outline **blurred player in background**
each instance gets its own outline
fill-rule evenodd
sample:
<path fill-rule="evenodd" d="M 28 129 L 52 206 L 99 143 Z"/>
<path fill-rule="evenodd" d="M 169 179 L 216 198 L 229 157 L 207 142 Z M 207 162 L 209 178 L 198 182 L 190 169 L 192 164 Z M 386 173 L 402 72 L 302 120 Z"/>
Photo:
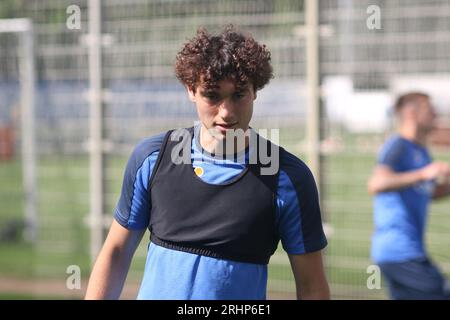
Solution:
<path fill-rule="evenodd" d="M 433 162 L 426 146 L 427 140 L 435 125 L 436 114 L 428 95 L 420 92 L 412 92 L 398 97 L 395 108 L 399 124 L 398 133 L 389 138 L 382 148 L 374 171 L 368 182 L 368 191 L 374 195 L 374 220 L 375 228 L 372 240 L 371 256 L 374 262 L 378 264 L 387 282 L 391 299 L 450 299 L 450 289 L 444 276 L 432 262 L 426 250 L 424 240 L 429 200 L 450 196 L 450 164 L 438 161 Z"/>
<path fill-rule="evenodd" d="M 145 139 L 137 145 L 127 165 L 121 195 L 108 236 L 92 271 L 86 295 L 86 299 L 115 299 L 120 296 L 133 254 L 147 228 L 151 231 L 147 260 L 138 299 L 265 299 L 267 286 L 267 265 L 280 240 L 289 257 L 295 279 L 298 299 L 329 299 L 329 290 L 323 268 L 321 250 L 328 244 L 323 231 L 317 189 L 311 172 L 301 160 L 267 140 L 258 138 L 255 146 L 247 133 L 254 131 L 249 126 L 257 93 L 273 77 L 269 51 L 250 36 L 229 26 L 220 34 L 212 35 L 202 28 L 178 53 L 175 67 L 177 76 L 184 86 L 191 101 L 195 103 L 200 123 L 191 128 L 175 130 Z M 273 174 L 263 174 L 258 147 L 265 144 L 272 151 L 271 156 L 279 158 L 279 165 Z M 231 150 L 222 146 L 229 143 L 228 133 L 238 130 L 244 132 L 242 144 L 237 143 Z M 187 162 L 179 163 L 177 156 L 183 150 L 188 152 Z M 179 138 L 184 138 L 184 146 L 180 146 Z M 257 162 L 250 161 L 256 153 Z"/>

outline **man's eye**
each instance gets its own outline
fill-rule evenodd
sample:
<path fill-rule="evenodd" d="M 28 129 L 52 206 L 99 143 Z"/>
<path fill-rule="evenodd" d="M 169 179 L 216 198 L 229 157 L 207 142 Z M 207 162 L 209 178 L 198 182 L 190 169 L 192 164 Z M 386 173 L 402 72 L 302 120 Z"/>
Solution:
<path fill-rule="evenodd" d="M 205 98 L 212 101 L 215 101 L 219 99 L 219 96 L 215 94 L 208 94 L 204 95 Z"/>
<path fill-rule="evenodd" d="M 237 100 L 242 98 L 246 95 L 244 93 L 238 93 L 234 94 L 234 99 L 235 99 Z"/>

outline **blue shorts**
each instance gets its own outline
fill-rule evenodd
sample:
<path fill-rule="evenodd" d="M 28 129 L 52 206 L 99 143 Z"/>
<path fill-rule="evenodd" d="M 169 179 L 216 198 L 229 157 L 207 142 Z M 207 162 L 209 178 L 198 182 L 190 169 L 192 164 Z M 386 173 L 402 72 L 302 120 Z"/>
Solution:
<path fill-rule="evenodd" d="M 446 300 L 450 299 L 450 289 L 445 278 L 436 266 L 428 258 L 423 258 L 400 263 L 383 263 L 378 265 L 382 272 L 388 285 L 390 298 L 396 300 Z"/>

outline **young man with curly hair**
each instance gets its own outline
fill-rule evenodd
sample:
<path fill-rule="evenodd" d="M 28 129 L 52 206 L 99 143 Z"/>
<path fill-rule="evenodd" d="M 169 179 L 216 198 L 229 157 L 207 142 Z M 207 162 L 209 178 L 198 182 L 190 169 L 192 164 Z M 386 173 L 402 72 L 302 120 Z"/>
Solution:
<path fill-rule="evenodd" d="M 108 236 L 93 268 L 86 295 L 86 299 L 115 299 L 119 297 L 135 250 L 147 227 L 151 234 L 147 260 L 138 299 L 266 299 L 267 265 L 280 240 L 289 257 L 295 280 L 298 299 L 329 299 L 329 289 L 324 273 L 321 252 L 327 243 L 322 226 L 317 189 L 311 172 L 303 162 L 283 149 L 257 135 L 249 125 L 257 92 L 265 86 L 273 76 L 269 51 L 250 36 L 229 26 L 219 35 L 211 35 L 204 29 L 199 29 L 196 36 L 188 42 L 177 55 L 175 68 L 177 77 L 186 88 L 190 100 L 195 103 L 200 123 L 192 128 L 173 130 L 145 139 L 137 145 L 127 165 L 121 195 Z M 267 161 L 261 155 L 260 148 L 267 150 L 278 165 L 273 172 L 267 170 Z M 244 135 L 229 135 L 236 132 Z"/>

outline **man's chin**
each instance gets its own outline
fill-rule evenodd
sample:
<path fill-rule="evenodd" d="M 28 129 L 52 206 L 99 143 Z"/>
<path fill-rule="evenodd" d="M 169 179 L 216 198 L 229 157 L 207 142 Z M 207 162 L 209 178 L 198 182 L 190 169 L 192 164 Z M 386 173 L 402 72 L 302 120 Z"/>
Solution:
<path fill-rule="evenodd" d="M 232 127 L 230 128 L 225 128 L 220 126 L 216 126 L 209 129 L 207 129 L 210 136 L 219 141 L 221 141 L 226 140 L 227 136 L 234 139 L 234 138 L 239 137 L 245 138 L 246 134 L 246 130 L 239 128 Z"/>
<path fill-rule="evenodd" d="M 208 133 L 215 139 L 221 141 L 225 139 L 226 137 L 226 131 L 221 130 L 215 127 L 208 129 Z"/>

